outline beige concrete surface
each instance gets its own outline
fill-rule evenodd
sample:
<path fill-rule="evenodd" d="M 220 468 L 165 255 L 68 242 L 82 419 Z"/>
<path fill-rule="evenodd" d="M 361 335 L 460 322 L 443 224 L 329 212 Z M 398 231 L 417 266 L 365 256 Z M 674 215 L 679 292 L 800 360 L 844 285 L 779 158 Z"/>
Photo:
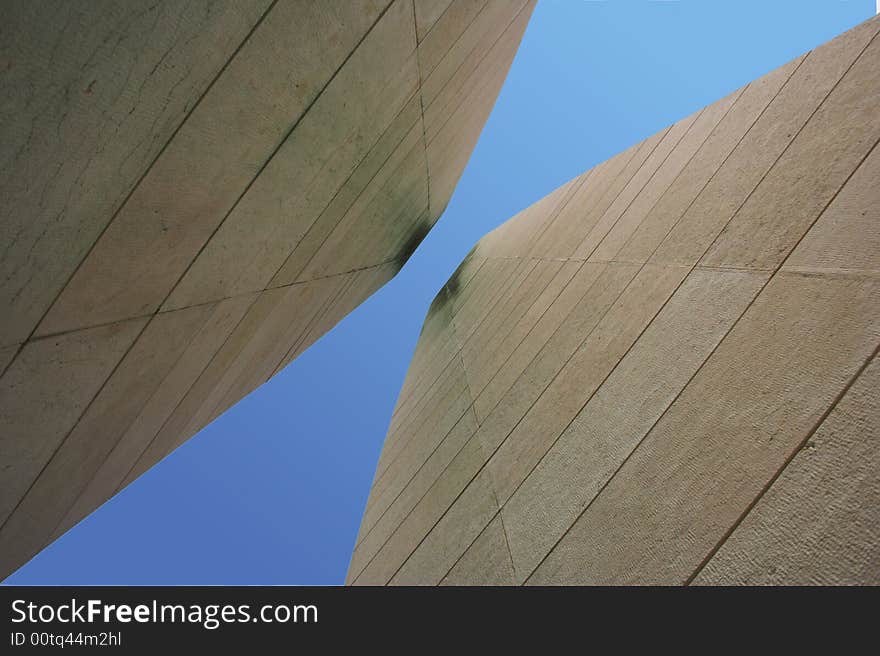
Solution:
<path fill-rule="evenodd" d="M 5 10 L 0 32 L 4 60 L 0 77 L 5 95 L 0 114 L 0 307 L 0 554 L 0 577 L 10 573 L 244 396 L 276 374 L 400 270 L 443 211 L 499 93 L 534 5 L 534 0 L 379 0 L 299 2 L 295 0 L 130 2 L 113 5 L 15 0 Z M 377 515 L 396 517 L 405 484 L 417 474 L 419 449 L 439 447 L 441 439 L 424 430 L 416 440 L 401 440 Z M 473 415 L 456 395 L 430 419 L 446 431 Z M 421 391 L 398 417 L 411 430 L 426 423 Z M 426 353 L 426 364 L 456 349 Z"/>
<path fill-rule="evenodd" d="M 578 176 L 482 238 L 431 306 L 390 426 L 349 568 L 347 584 L 416 584 L 876 584 L 880 578 L 877 525 L 880 315 L 880 112 L 880 19 L 872 19 Z M 453 398 L 455 411 L 440 429 L 431 429 Z"/>

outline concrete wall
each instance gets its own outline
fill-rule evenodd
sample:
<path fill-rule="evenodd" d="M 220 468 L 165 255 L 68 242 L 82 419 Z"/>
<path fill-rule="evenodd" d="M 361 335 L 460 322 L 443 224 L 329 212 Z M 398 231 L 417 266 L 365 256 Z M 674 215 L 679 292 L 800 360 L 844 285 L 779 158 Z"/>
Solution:
<path fill-rule="evenodd" d="M 6 4 L 0 26 L 2 103 L 0 107 L 0 308 L 0 577 L 9 573 L 241 398 L 276 373 L 397 272 L 443 211 L 498 94 L 532 10 L 527 0 L 325 0 L 62 2 L 19 0 Z"/>
<path fill-rule="evenodd" d="M 392 418 L 346 580 L 356 584 L 553 584 L 880 583 L 880 184 L 880 19 L 875 18 L 752 83 L 574 179 L 483 238 L 434 301 Z"/>

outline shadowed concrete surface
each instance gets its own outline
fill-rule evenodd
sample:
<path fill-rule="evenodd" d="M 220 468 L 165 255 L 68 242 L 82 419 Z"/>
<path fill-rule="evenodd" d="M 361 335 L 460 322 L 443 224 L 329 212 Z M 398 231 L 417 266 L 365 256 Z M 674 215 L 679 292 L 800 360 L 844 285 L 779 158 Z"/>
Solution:
<path fill-rule="evenodd" d="M 0 577 L 4 577 L 297 356 L 399 270 L 443 212 L 499 92 L 533 8 L 532 0 L 322 0 L 63 2 L 7 2 L 0 27 L 2 99 L 0 161 L 0 308 Z"/>
<path fill-rule="evenodd" d="M 789 63 L 572 180 L 482 238 L 438 295 L 428 314 L 391 421 L 349 568 L 348 584 L 605 584 L 880 583 L 880 361 L 880 37 L 877 17 Z"/>

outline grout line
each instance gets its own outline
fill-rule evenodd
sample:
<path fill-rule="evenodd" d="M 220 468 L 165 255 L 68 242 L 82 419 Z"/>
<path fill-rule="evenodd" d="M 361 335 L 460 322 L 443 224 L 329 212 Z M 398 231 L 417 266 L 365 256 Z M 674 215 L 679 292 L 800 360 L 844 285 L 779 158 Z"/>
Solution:
<path fill-rule="evenodd" d="M 424 110 L 423 82 L 419 52 L 419 43 L 417 22 L 415 4 L 415 0 L 411 0 L 413 19 L 413 26 L 416 43 L 416 62 L 418 74 L 418 91 L 420 111 L 420 117 L 422 129 L 422 136 L 427 190 L 428 206 L 428 222 L 431 223 L 431 197 L 430 170 L 428 162 L 427 147 L 427 140 L 425 127 Z M 443 14 L 449 9 L 448 5 Z"/>
<path fill-rule="evenodd" d="M 528 1 L 522 5 L 515 15 L 501 31 L 486 51 L 486 52 L 480 60 L 475 66 L 473 71 L 465 79 L 462 85 L 463 88 L 473 77 L 479 69 L 482 64 L 487 60 L 494 49 L 513 25 L 519 18 L 523 10 L 530 5 Z M 458 94 L 453 97 L 459 101 L 453 109 L 443 112 L 446 118 L 443 122 L 436 130 L 428 145 L 436 140 L 442 131 L 470 95 L 469 94 L 463 95 Z M 452 81 L 468 60 L 468 57 L 464 57 L 459 65 L 449 78 L 449 81 Z M 440 95 L 439 91 L 436 97 L 427 107 L 430 108 Z M 476 45 L 468 52 L 468 56 L 477 49 Z M 471 25 L 477 22 L 475 18 Z M 449 107 L 450 101 L 444 108 Z M 459 39 L 465 34 L 463 32 Z M 434 72 L 432 71 L 428 77 Z"/>
<path fill-rule="evenodd" d="M 343 276 L 385 266 L 394 262 L 394 259 L 367 266 L 353 269 L 277 286 L 237 293 L 229 296 L 188 305 L 130 317 L 68 330 L 50 333 L 30 339 L 27 343 L 36 343 L 40 341 L 70 334 L 109 326 L 134 320 L 154 317 L 199 307 L 208 306 L 256 294 L 289 288 L 294 286 L 327 280 L 336 277 Z"/>

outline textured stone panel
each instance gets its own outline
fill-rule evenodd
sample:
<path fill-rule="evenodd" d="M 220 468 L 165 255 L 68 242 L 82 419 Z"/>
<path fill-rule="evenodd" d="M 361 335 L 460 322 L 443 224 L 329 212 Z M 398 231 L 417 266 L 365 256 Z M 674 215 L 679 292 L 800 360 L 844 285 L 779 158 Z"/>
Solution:
<path fill-rule="evenodd" d="M 878 106 L 880 102 L 880 19 L 874 18 L 577 176 L 482 238 L 432 304 L 392 421 L 346 580 L 358 584 L 509 584 L 876 583 L 877 351 L 880 346 L 880 296 Z M 414 416 L 429 417 L 441 390 L 448 397 L 471 399 L 474 424 L 461 432 L 414 427 Z M 404 437 L 414 436 L 398 477 L 396 453 Z"/>

